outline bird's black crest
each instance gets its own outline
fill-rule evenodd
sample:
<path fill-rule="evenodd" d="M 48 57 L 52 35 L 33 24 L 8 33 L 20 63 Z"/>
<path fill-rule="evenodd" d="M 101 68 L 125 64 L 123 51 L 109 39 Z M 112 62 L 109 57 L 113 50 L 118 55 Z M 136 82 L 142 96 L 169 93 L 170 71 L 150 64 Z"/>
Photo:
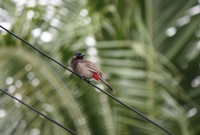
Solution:
<path fill-rule="evenodd" d="M 77 52 L 73 55 L 80 56 L 84 55 L 83 54 L 79 52 Z"/>

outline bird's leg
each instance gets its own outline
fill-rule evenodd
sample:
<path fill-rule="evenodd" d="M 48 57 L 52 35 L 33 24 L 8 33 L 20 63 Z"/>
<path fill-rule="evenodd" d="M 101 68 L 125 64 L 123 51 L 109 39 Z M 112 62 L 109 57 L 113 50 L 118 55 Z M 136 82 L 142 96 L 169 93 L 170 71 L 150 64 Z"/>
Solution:
<path fill-rule="evenodd" d="M 79 76 L 80 79 L 85 80 L 88 84 L 92 82 L 88 79 L 83 78 L 85 77 Z"/>
<path fill-rule="evenodd" d="M 85 80 L 84 77 L 80 76 L 79 77 L 80 79 Z"/>
<path fill-rule="evenodd" d="M 88 84 L 92 82 L 88 79 L 84 79 Z"/>

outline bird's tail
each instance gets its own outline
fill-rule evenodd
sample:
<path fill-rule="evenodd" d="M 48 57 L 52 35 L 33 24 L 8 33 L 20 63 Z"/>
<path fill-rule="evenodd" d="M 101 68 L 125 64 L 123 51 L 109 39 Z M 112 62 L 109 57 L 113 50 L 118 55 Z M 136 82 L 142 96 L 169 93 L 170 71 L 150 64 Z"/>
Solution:
<path fill-rule="evenodd" d="M 107 82 L 102 78 L 104 77 L 99 77 L 99 78 L 111 91 L 111 92 L 115 94 L 117 92 L 107 83 L 109 82 Z"/>

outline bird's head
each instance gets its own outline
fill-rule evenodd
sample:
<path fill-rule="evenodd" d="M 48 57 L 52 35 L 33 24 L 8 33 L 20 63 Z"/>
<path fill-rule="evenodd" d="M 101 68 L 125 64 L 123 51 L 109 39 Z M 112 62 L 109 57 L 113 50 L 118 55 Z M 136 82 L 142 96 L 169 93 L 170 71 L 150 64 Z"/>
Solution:
<path fill-rule="evenodd" d="M 72 59 L 84 59 L 82 58 L 86 55 L 79 52 L 77 52 L 73 55 Z"/>

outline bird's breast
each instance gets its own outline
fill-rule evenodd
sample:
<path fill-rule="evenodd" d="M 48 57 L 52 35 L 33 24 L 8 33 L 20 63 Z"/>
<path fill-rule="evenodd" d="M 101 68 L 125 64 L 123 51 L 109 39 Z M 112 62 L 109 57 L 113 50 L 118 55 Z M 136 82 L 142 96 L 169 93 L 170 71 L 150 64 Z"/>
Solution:
<path fill-rule="evenodd" d="M 77 63 L 74 67 L 73 69 L 75 73 L 79 74 L 81 76 L 86 79 L 92 79 L 93 78 L 93 74 L 86 65 L 86 63 L 81 62 L 77 62 Z"/>

